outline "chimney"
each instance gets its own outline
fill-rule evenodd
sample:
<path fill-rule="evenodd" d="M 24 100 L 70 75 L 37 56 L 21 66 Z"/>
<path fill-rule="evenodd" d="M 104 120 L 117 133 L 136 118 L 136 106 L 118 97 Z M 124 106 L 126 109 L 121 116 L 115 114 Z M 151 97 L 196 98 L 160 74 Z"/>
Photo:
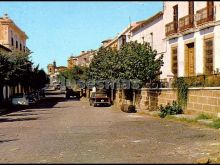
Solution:
<path fill-rule="evenodd" d="M 9 18 L 7 13 L 6 12 L 3 16 L 3 19 L 8 19 Z"/>

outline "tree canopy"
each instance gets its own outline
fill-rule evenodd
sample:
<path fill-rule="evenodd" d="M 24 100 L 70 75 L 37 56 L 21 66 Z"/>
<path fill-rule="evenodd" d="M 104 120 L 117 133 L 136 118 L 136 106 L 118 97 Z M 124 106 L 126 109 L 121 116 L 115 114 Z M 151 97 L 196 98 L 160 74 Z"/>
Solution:
<path fill-rule="evenodd" d="M 161 73 L 160 69 L 163 64 L 163 55 L 158 55 L 156 50 L 153 50 L 149 43 L 140 44 L 136 42 L 130 42 L 125 44 L 118 50 L 110 48 L 107 49 L 102 47 L 98 50 L 97 55 L 95 55 L 90 65 L 89 69 L 90 79 L 100 80 L 109 79 L 118 80 L 125 79 L 129 80 L 133 79 L 137 79 L 141 81 L 143 86 L 146 82 L 151 82 L 156 80 Z"/>
<path fill-rule="evenodd" d="M 39 69 L 39 66 L 33 68 L 33 64 L 29 58 L 29 54 L 25 53 L 6 52 L 0 51 L 0 101 L 2 98 L 2 89 L 4 85 L 15 86 L 19 83 L 24 87 L 30 87 L 33 89 L 39 89 L 44 87 L 46 83 L 48 83 L 49 80 L 46 74 L 43 69 Z"/>

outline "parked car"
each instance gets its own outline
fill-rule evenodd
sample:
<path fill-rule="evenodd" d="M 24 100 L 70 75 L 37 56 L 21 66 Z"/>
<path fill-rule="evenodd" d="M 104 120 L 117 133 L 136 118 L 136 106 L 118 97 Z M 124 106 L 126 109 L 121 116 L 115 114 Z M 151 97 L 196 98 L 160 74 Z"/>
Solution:
<path fill-rule="evenodd" d="M 108 97 L 106 92 L 92 92 L 91 95 L 90 99 L 89 97 L 90 106 L 95 106 L 93 107 L 100 105 L 110 106 L 111 104 L 110 98 Z"/>
<path fill-rule="evenodd" d="M 66 88 L 67 90 L 66 86 L 61 86 L 60 89 L 61 93 L 64 93 L 62 94 L 66 93 Z"/>
<path fill-rule="evenodd" d="M 45 89 L 41 89 L 39 92 L 40 99 L 43 98 L 45 98 Z"/>
<path fill-rule="evenodd" d="M 66 91 L 66 97 L 67 99 L 71 98 L 75 98 L 79 100 L 80 98 L 80 91 L 74 91 L 73 89 L 69 88 L 67 88 Z"/>
<path fill-rule="evenodd" d="M 37 102 L 37 100 L 33 94 L 31 93 L 29 94 L 27 94 L 27 99 L 28 97 L 29 104 L 33 104 Z"/>
<path fill-rule="evenodd" d="M 12 104 L 15 105 L 23 105 L 28 106 L 29 104 L 29 99 L 27 95 L 23 93 L 19 93 L 15 94 L 12 98 Z"/>
<path fill-rule="evenodd" d="M 54 84 L 55 90 L 60 90 L 61 85 L 59 84 Z"/>

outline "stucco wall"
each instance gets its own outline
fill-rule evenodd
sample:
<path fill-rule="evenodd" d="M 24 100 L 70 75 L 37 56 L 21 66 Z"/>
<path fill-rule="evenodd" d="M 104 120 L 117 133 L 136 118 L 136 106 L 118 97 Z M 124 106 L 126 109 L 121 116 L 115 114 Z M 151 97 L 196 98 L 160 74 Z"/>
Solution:
<path fill-rule="evenodd" d="M 162 16 L 156 19 L 152 22 L 142 27 L 136 31 L 135 30 L 132 34 L 131 40 L 133 41 L 137 41 L 139 43 L 143 43 L 143 41 L 142 37 L 144 37 L 144 41 L 147 42 L 152 43 L 153 40 L 153 46 L 152 44 L 153 49 L 157 50 L 158 53 L 160 53 L 164 52 L 164 48 L 165 46 L 163 40 L 165 37 L 165 33 L 163 20 L 163 16 Z M 151 33 L 153 34 L 151 37 Z M 158 33 L 159 32 L 161 33 Z"/>
<path fill-rule="evenodd" d="M 214 3 L 216 10 L 216 26 L 207 28 L 205 29 L 200 29 L 196 28 L 193 33 L 184 35 L 180 35 L 178 38 L 172 39 L 167 39 L 167 51 L 165 54 L 165 68 L 168 68 L 167 75 L 172 75 L 171 70 L 171 47 L 173 46 L 177 46 L 178 53 L 178 76 L 184 76 L 184 51 L 185 47 L 184 47 L 186 43 L 194 42 L 195 44 L 195 71 L 196 75 L 201 74 L 203 74 L 203 70 L 204 66 L 203 58 L 204 54 L 203 43 L 204 38 L 208 36 L 209 35 L 213 35 L 214 37 L 214 71 L 216 68 L 220 68 L 220 56 L 218 56 L 218 52 L 220 52 L 220 26 L 218 25 L 218 21 L 220 18 L 220 2 L 216 2 Z M 166 24 L 173 21 L 173 6 L 177 4 L 179 9 L 178 12 L 178 17 L 180 18 L 187 15 L 188 13 L 188 2 L 176 2 L 172 1 L 174 2 L 164 2 L 165 6 L 164 15 L 164 24 Z M 207 1 L 200 2 L 194 2 L 194 12 L 196 15 L 196 11 L 207 6 Z"/>

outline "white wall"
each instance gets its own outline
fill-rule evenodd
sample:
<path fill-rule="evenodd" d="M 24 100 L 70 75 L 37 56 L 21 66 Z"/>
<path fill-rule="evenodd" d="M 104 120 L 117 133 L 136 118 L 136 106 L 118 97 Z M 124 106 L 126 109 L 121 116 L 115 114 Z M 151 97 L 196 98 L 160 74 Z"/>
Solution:
<path fill-rule="evenodd" d="M 163 74 L 159 77 L 162 79 L 166 78 L 168 74 L 169 75 L 170 75 L 170 71 L 169 67 L 170 63 L 170 58 L 166 55 L 167 47 L 165 37 L 165 28 L 163 16 L 160 16 L 160 17 L 156 19 L 150 23 L 145 25 L 139 29 L 135 31 L 132 32 L 130 40 L 132 41 L 136 41 L 139 43 L 147 42 L 151 43 L 154 50 L 157 50 L 158 55 L 163 54 L 164 54 L 164 59 L 163 57 L 164 65 L 161 69 L 162 73 Z M 144 41 L 143 39 L 142 37 L 144 37 Z"/>
<path fill-rule="evenodd" d="M 164 27 L 163 18 L 161 15 L 161 17 L 146 25 L 136 31 L 132 32 L 132 35 L 131 40 L 133 41 L 137 41 L 139 43 L 143 43 L 143 38 L 141 37 L 144 37 L 144 42 L 147 42 L 152 43 L 153 40 L 153 49 L 157 50 L 158 53 L 160 53 L 164 52 L 165 46 L 163 42 L 163 40 L 165 37 L 165 32 Z M 153 34 L 151 37 L 151 33 Z"/>
<path fill-rule="evenodd" d="M 166 63 L 168 69 L 170 70 L 171 68 L 171 46 L 177 45 L 178 47 L 178 76 L 184 76 L 184 45 L 188 42 L 195 41 L 195 71 L 197 75 L 203 73 L 203 66 L 204 68 L 203 57 L 204 53 L 203 46 L 203 40 L 206 35 L 214 34 L 214 69 L 219 68 L 220 70 L 220 55 L 219 57 L 220 49 L 220 25 L 201 30 L 198 30 L 193 33 L 186 35 L 182 35 L 179 37 L 175 39 L 168 39 L 167 42 L 167 51 L 165 54 L 167 62 Z M 178 4 L 179 11 L 178 16 L 180 18 L 184 16 L 188 15 L 188 1 L 184 2 L 166 2 L 168 1 L 164 2 L 165 6 L 164 15 L 164 22 L 165 26 L 168 23 L 172 22 L 173 18 L 173 6 L 177 4 Z M 204 2 L 194 2 L 194 14 L 198 10 L 207 6 L 207 1 L 202 1 Z M 220 20 L 220 2 L 214 2 L 214 3 L 216 10 L 216 21 Z"/>
<path fill-rule="evenodd" d="M 215 69 L 218 68 L 219 68 L 220 71 L 220 25 L 219 25 L 215 27 L 214 32 L 215 33 L 214 40 L 214 65 Z"/>

